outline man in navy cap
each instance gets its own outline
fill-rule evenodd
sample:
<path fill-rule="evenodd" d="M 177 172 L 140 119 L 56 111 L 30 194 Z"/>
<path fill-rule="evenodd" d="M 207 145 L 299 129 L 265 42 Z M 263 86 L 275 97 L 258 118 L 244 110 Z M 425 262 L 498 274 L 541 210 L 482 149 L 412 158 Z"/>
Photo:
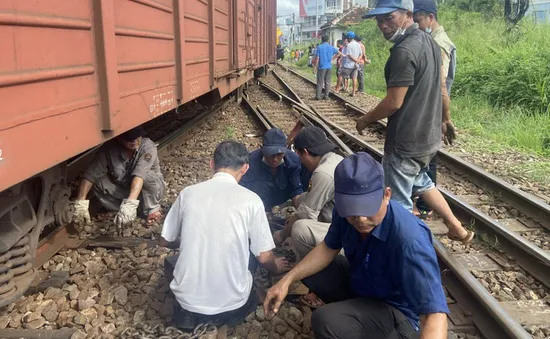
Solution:
<path fill-rule="evenodd" d="M 263 147 L 250 153 L 250 167 L 239 183 L 259 195 L 263 202 L 266 211 L 270 211 L 274 207 L 292 199 L 294 206 L 297 207 L 297 202 L 298 196 L 304 192 L 301 180 L 301 166 L 299 156 L 286 148 L 287 138 L 281 129 L 276 128 L 272 128 L 264 134 Z"/>
<path fill-rule="evenodd" d="M 314 312 L 312 318 L 312 327 L 316 338 L 421 338 L 440 339 L 447 338 L 447 316 L 449 312 L 441 282 L 440 272 L 430 230 L 422 221 L 411 214 L 399 204 L 391 200 L 392 190 L 384 185 L 383 167 L 368 154 L 360 152 L 344 159 L 335 169 L 335 206 L 331 225 L 325 239 L 275 285 L 268 292 L 264 302 L 264 312 L 269 316 L 277 312 L 292 283 L 300 280 L 327 304 Z M 345 257 L 338 254 L 343 247 Z"/>
<path fill-rule="evenodd" d="M 464 228 L 452 212 L 449 206 L 427 173 L 430 162 L 441 146 L 442 136 L 442 121 L 445 120 L 443 103 L 449 103 L 444 79 L 441 70 L 442 65 L 440 49 L 430 36 L 419 29 L 413 21 L 413 0 L 379 0 L 376 7 L 363 18 L 375 17 L 379 27 L 385 38 L 395 44 L 390 50 L 390 56 L 385 67 L 385 75 L 387 86 L 387 93 L 384 99 L 372 110 L 357 120 L 357 130 L 361 133 L 368 125 L 384 118 L 388 119 L 383 162 L 386 183 L 392 190 L 394 199 L 412 212 L 413 208 L 413 197 L 422 196 L 427 205 L 440 215 L 449 229 L 448 237 L 453 240 L 469 242 L 474 238 L 474 233 Z"/>
<path fill-rule="evenodd" d="M 108 210 L 117 211 L 114 222 L 118 228 L 131 225 L 137 216 L 137 208 L 141 205 L 143 214 L 146 218 L 147 223 L 157 222 L 161 217 L 161 208 L 160 203 L 165 191 L 165 185 L 160 168 L 156 144 L 151 140 L 144 137 L 145 131 L 139 126 L 124 133 L 113 140 L 106 143 L 98 152 L 95 160 L 84 174 L 74 203 L 75 209 L 73 220 L 78 224 L 90 223 L 88 192 L 92 189 L 102 206 Z"/>

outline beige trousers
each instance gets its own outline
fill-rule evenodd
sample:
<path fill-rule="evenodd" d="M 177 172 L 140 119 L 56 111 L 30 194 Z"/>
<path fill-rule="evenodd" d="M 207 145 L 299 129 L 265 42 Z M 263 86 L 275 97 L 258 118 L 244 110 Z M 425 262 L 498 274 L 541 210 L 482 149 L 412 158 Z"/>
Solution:
<path fill-rule="evenodd" d="M 323 241 L 330 225 L 330 223 L 325 223 L 310 219 L 300 219 L 293 224 L 292 228 L 291 237 L 298 255 L 298 260 L 302 260 L 313 248 Z"/>

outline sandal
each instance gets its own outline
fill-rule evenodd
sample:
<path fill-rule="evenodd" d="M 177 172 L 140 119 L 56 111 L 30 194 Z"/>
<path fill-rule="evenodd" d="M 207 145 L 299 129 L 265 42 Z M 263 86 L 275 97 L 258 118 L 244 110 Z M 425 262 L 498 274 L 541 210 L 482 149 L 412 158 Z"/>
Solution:
<path fill-rule="evenodd" d="M 152 213 L 151 213 L 147 216 L 146 221 L 147 224 L 150 225 L 154 223 L 159 221 L 162 217 L 162 213 L 161 211 L 157 211 Z"/>
<path fill-rule="evenodd" d="M 450 234 L 451 233 L 447 233 L 447 237 L 451 240 L 455 241 L 459 241 L 466 244 L 466 243 L 470 243 L 474 238 L 475 237 L 475 233 L 469 230 L 465 230 L 467 231 L 467 235 L 465 237 L 461 238 L 458 237 Z"/>
<path fill-rule="evenodd" d="M 325 303 L 313 293 L 311 293 L 302 296 L 296 300 L 296 303 L 301 304 L 310 308 L 315 309 L 325 305 Z"/>

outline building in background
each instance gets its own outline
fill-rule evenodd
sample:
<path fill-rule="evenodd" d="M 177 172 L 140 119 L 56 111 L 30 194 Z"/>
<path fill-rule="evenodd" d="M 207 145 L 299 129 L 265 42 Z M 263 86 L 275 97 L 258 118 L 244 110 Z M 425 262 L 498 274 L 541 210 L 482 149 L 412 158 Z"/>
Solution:
<path fill-rule="evenodd" d="M 321 34 L 325 34 L 329 36 L 329 43 L 335 46 L 339 39 L 343 39 L 343 35 L 350 26 L 358 24 L 363 20 L 362 18 L 368 11 L 368 7 L 364 6 L 357 6 L 348 9 L 343 13 L 337 16 L 328 22 L 320 26 L 320 30 Z"/>
<path fill-rule="evenodd" d="M 368 6 L 368 0 L 299 0 L 299 15 L 302 22 L 301 29 L 304 40 L 319 39 L 321 32 L 321 27 L 352 8 L 358 6 Z M 318 27 L 319 32 L 315 32 Z"/>
<path fill-rule="evenodd" d="M 526 15 L 532 15 L 536 23 L 550 23 L 550 0 L 532 0 L 530 4 L 529 8 Z"/>

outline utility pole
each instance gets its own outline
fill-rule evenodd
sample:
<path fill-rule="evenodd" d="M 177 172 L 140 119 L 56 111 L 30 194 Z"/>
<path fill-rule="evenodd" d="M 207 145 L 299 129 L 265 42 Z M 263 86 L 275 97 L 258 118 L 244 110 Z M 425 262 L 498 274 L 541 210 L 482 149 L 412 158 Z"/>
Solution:
<path fill-rule="evenodd" d="M 316 25 L 315 38 L 318 39 L 319 24 L 318 19 L 319 21 L 318 11 L 319 13 L 319 0 L 316 0 Z M 320 1 L 324 1 L 326 0 L 322 0 Z"/>

